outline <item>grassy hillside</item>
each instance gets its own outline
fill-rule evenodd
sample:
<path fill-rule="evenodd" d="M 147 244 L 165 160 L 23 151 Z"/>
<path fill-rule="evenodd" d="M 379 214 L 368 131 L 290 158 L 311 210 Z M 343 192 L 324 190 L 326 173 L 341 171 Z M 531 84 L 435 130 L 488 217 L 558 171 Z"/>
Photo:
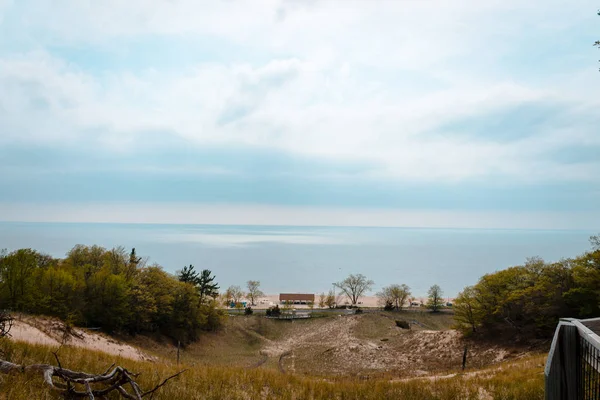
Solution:
<path fill-rule="evenodd" d="M 178 367 L 170 362 L 152 362 L 120 359 L 104 354 L 66 347 L 60 350 L 61 361 L 64 367 L 92 372 L 101 372 L 114 361 L 131 370 L 142 373 L 138 380 L 143 387 L 153 386 L 163 378 L 180 369 L 189 368 L 184 374 L 163 388 L 155 395 L 155 399 L 330 399 L 374 399 L 391 398 L 414 399 L 543 399 L 543 355 L 530 356 L 519 360 L 501 364 L 495 367 L 466 373 L 435 378 L 410 379 L 393 381 L 386 379 L 359 380 L 346 378 L 320 379 L 281 373 L 271 369 L 247 369 L 236 367 L 200 366 L 182 365 Z M 58 397 L 43 386 L 39 376 L 10 375 L 0 375 L 0 400 L 58 399 Z M 21 364 L 44 363 L 55 363 L 49 347 L 4 341 L 1 346 L 7 360 Z"/>
<path fill-rule="evenodd" d="M 221 331 L 203 335 L 199 341 L 181 349 L 181 361 L 191 365 L 216 366 L 269 369 L 304 375 L 330 378 L 334 377 L 385 378 L 394 379 L 447 373 L 461 368 L 464 345 L 468 346 L 468 368 L 482 368 L 503 361 L 522 357 L 530 353 L 531 349 L 464 340 L 458 332 L 448 328 L 454 324 L 449 314 L 379 312 L 345 316 L 333 315 L 308 320 L 284 321 L 267 319 L 260 316 L 239 316 L 229 317 Z M 137 336 L 133 342 L 146 352 L 167 360 L 175 361 L 177 348 L 169 343 L 158 343 Z M 400 318 L 412 323 L 410 331 L 398 328 L 394 322 Z"/>
<path fill-rule="evenodd" d="M 221 365 L 245 367 L 255 365 L 264 359 L 263 349 L 272 357 L 278 358 L 279 354 L 289 350 L 296 350 L 296 357 L 307 358 L 308 368 L 302 371 L 301 360 L 296 371 L 306 372 L 315 370 L 310 359 L 316 353 L 344 343 L 335 341 L 347 330 L 347 335 L 343 339 L 347 341 L 354 337 L 357 341 L 379 341 L 387 337 L 392 339 L 404 333 L 395 326 L 395 319 L 404 319 L 415 322 L 411 328 L 415 331 L 449 329 L 453 323 L 451 316 L 446 314 L 381 312 L 382 313 L 367 313 L 362 315 L 341 317 L 337 314 L 326 314 L 322 317 L 305 320 L 272 320 L 260 315 L 246 316 L 228 316 L 221 331 L 203 334 L 197 342 L 181 349 L 181 360 L 194 365 Z M 177 348 L 170 343 L 157 343 L 141 336 L 128 340 L 149 353 L 172 360 L 176 359 Z M 278 368 L 278 362 L 274 362 L 270 359 L 263 367 Z"/>
<path fill-rule="evenodd" d="M 346 316 L 332 315 L 311 320 L 279 321 L 257 316 L 230 316 L 221 331 L 203 335 L 199 341 L 182 349 L 180 367 L 176 365 L 176 346 L 139 336 L 132 340 L 134 344 L 156 357 L 156 361 L 136 361 L 73 347 L 64 347 L 59 351 L 63 367 L 90 372 L 102 372 L 113 362 L 140 373 L 139 383 L 147 389 L 180 369 L 190 369 L 159 392 L 155 399 L 240 399 L 372 399 L 391 398 L 414 399 L 542 399 L 544 354 L 470 343 L 468 369 L 463 373 L 460 367 L 464 341 L 456 331 L 448 330 L 453 322 L 448 315 L 424 313 L 378 313 Z M 35 376 L 0 376 L 0 399 L 58 399 L 42 385 L 40 378 Z M 0 349 L 6 360 L 20 364 L 55 363 L 52 353 L 55 348 L 3 340 Z M 395 324 L 396 318 L 411 321 L 411 330 L 399 329 Z"/>

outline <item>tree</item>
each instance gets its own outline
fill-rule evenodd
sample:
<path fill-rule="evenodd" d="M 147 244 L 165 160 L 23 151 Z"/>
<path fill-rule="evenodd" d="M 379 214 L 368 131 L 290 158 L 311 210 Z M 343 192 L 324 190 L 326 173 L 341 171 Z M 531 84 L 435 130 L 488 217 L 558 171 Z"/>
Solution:
<path fill-rule="evenodd" d="M 436 284 L 431 287 L 428 292 L 428 302 L 427 306 L 434 312 L 438 312 L 443 305 L 443 293 L 440 287 Z"/>
<path fill-rule="evenodd" d="M 120 274 L 124 274 L 124 276 L 127 280 L 127 267 L 129 263 L 129 257 L 124 247 L 118 246 L 104 253 L 103 258 L 103 267 L 106 267 L 110 269 L 111 273 L 116 275 Z"/>
<path fill-rule="evenodd" d="M 110 332 L 117 331 L 126 327 L 131 319 L 132 312 L 129 304 L 130 288 L 124 276 L 120 274 L 116 274 L 112 273 L 109 267 L 104 267 L 90 278 L 87 302 L 85 316 L 87 321 L 94 326 L 101 326 Z"/>
<path fill-rule="evenodd" d="M 247 294 L 253 306 L 255 305 L 255 299 L 259 297 L 264 296 L 264 293 L 259 289 L 260 285 L 260 281 L 256 281 L 250 280 L 248 281 L 247 282 L 247 286 L 248 292 Z"/>
<path fill-rule="evenodd" d="M 454 311 L 454 320 L 461 326 L 468 326 L 474 334 L 477 330 L 477 326 L 482 322 L 484 314 L 481 305 L 478 300 L 478 294 L 475 288 L 471 286 L 468 286 L 461 291 L 456 299 L 455 299 L 453 307 Z"/>
<path fill-rule="evenodd" d="M 410 289 L 406 284 L 395 284 L 385 287 L 377 294 L 380 302 L 383 306 L 390 305 L 397 310 L 403 307 L 406 302 L 411 294 Z"/>
<path fill-rule="evenodd" d="M 197 290 L 199 298 L 199 304 L 203 304 L 210 298 L 216 298 L 218 294 L 219 285 L 214 281 L 216 277 L 212 273 L 210 270 L 205 269 L 200 272 L 200 274 L 196 271 L 194 266 L 190 264 L 189 267 L 185 267 L 177 274 L 179 281 L 193 285 Z"/>
<path fill-rule="evenodd" d="M 197 279 L 197 283 L 196 286 L 198 291 L 200 304 L 202 304 L 206 302 L 208 298 L 216 298 L 218 294 L 218 290 L 219 288 L 218 284 L 214 281 L 216 277 L 212 274 L 210 270 L 205 269 L 201 271 L 200 275 Z"/>
<path fill-rule="evenodd" d="M 325 305 L 329 308 L 334 308 L 336 305 L 336 298 L 332 289 L 330 289 L 325 299 Z"/>
<path fill-rule="evenodd" d="M 244 294 L 242 290 L 239 286 L 237 286 L 231 285 L 227 290 L 225 296 L 227 300 L 229 300 L 230 305 L 232 302 L 237 308 L 238 302 L 241 306 L 241 300 Z"/>
<path fill-rule="evenodd" d="M 198 289 L 191 283 L 181 282 L 173 276 L 163 271 L 160 266 L 146 267 L 133 250 L 128 254 L 121 246 L 108 251 L 101 247 L 76 245 L 62 261 L 26 248 L 9 253 L 0 251 L 0 305 L 37 314 L 53 315 L 80 324 L 99 327 L 105 330 L 127 332 L 131 334 L 159 332 L 175 340 L 188 341 L 196 339 L 201 331 L 217 329 L 221 324 L 222 313 L 213 302 L 200 303 Z M 194 274 L 193 267 L 185 267 L 184 281 L 186 273 Z"/>
<path fill-rule="evenodd" d="M 140 266 L 142 261 L 142 258 L 137 256 L 135 248 L 132 248 L 132 249 L 129 256 L 129 261 L 127 265 L 126 272 L 125 270 L 126 279 L 131 280 L 138 270 L 138 266 Z"/>
<path fill-rule="evenodd" d="M 356 305 L 360 297 L 367 291 L 371 290 L 372 286 L 374 285 L 374 281 L 367 279 L 364 275 L 360 274 L 355 275 L 351 273 L 347 278 L 340 282 L 333 284 L 338 288 L 347 296 L 350 301 L 352 305 Z"/>
<path fill-rule="evenodd" d="M 188 267 L 184 267 L 181 271 L 178 272 L 177 276 L 180 282 L 189 283 L 195 286 L 198 285 L 200 279 L 197 271 L 195 271 L 195 267 L 194 266 L 190 264 Z"/>
<path fill-rule="evenodd" d="M 19 249 L 3 256 L 0 260 L 0 284 L 0 302 L 5 299 L 13 310 L 23 310 L 28 311 L 32 304 L 32 297 L 34 292 L 31 288 L 34 271 L 39 267 L 40 261 L 43 257 L 40 253 L 31 249 Z"/>
<path fill-rule="evenodd" d="M 590 236 L 589 240 L 593 250 L 600 250 L 600 234 L 598 235 Z M 600 46 L 600 41 L 596 43 Z"/>
<path fill-rule="evenodd" d="M 325 293 L 322 292 L 319 296 L 318 304 L 321 309 L 325 308 L 326 304 L 326 297 Z"/>

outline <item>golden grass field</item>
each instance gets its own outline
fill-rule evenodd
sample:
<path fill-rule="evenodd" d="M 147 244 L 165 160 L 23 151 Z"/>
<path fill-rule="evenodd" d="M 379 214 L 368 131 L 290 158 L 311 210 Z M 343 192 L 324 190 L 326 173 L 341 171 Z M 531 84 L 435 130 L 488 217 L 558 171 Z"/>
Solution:
<path fill-rule="evenodd" d="M 230 317 L 223 331 L 204 335 L 200 341 L 182 350 L 180 366 L 175 363 L 176 349 L 171 345 L 140 337 L 133 339 L 133 343 L 155 357 L 156 361 L 138 361 L 65 345 L 59 351 L 62 366 L 70 369 L 98 373 L 115 363 L 141 374 L 138 381 L 144 388 L 149 388 L 180 369 L 188 369 L 185 373 L 169 383 L 155 395 L 154 399 L 440 399 L 543 399 L 543 390 L 545 353 L 507 349 L 473 348 L 470 362 L 464 373 L 460 368 L 458 346 L 463 344 L 449 328 L 451 321 L 447 316 L 420 315 L 415 317 L 427 328 L 416 326 L 412 331 L 403 331 L 393 325 L 396 314 L 380 314 L 340 317 L 336 316 L 294 322 L 269 320 L 259 317 Z M 0 375 L 0 400 L 58 399 L 57 395 L 45 388 L 39 376 L 17 375 Z M 18 342 L 4 339 L 0 345 L 5 360 L 20 364 L 47 363 L 56 364 L 52 353 L 56 347 Z M 376 343 L 380 348 L 366 345 Z M 281 354 L 287 354 L 280 363 Z"/>

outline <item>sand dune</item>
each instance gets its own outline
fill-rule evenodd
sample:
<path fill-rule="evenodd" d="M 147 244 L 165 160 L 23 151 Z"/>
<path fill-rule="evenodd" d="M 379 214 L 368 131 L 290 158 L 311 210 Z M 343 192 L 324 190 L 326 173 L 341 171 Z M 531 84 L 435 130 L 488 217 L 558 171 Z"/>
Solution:
<path fill-rule="evenodd" d="M 79 328 L 73 329 L 71 335 L 64 335 L 64 324 L 57 319 L 35 318 L 28 316 L 20 316 L 15 321 L 10 333 L 12 340 L 28 342 L 28 343 L 48 345 L 57 347 L 61 345 L 79 347 L 102 352 L 125 358 L 136 360 L 154 360 L 154 358 L 145 354 L 140 350 L 128 344 L 120 343 L 116 340 L 112 338 L 106 337 L 98 333 Z"/>

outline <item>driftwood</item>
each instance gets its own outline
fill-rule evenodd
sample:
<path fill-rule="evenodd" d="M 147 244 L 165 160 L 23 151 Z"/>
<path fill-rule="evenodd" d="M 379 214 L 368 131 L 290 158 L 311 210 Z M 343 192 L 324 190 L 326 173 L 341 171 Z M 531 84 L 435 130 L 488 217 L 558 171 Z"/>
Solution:
<path fill-rule="evenodd" d="M 112 365 L 102 374 L 92 374 L 61 368 L 58 356 L 54 353 L 58 363 L 58 367 L 46 364 L 38 364 L 26 366 L 16 364 L 0 359 L 0 373 L 8 374 L 21 373 L 32 373 L 41 375 L 46 385 L 67 399 L 87 398 L 92 400 L 97 398 L 101 399 L 115 391 L 119 393 L 123 399 L 139 400 L 153 394 L 170 380 L 185 372 L 185 369 L 167 378 L 151 390 L 143 391 L 134 379 L 140 375 L 131 372 L 124 368 Z M 76 390 L 75 384 L 81 385 L 84 389 Z M 132 393 L 126 390 L 127 385 L 131 387 Z M 59 381 L 54 380 L 55 376 Z"/>
<path fill-rule="evenodd" d="M 0 310 L 0 338 L 2 338 L 10 335 L 9 333 L 12 327 L 13 323 L 13 319 L 11 315 L 4 311 Z"/>

